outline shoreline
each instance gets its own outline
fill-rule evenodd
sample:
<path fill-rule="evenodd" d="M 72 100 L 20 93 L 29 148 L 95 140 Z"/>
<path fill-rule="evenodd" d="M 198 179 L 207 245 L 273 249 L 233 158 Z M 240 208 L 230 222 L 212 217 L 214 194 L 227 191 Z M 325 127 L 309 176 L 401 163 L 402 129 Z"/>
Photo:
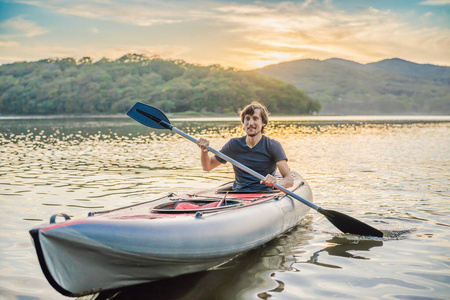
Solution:
<path fill-rule="evenodd" d="M 397 120 L 402 121 L 416 121 L 420 120 L 441 121 L 450 121 L 450 115 L 302 115 L 298 116 L 292 115 L 270 115 L 270 121 L 384 121 L 382 120 L 391 121 Z M 38 115 L 6 116 L 0 116 L 0 121 L 5 120 L 22 120 L 69 119 L 128 119 L 129 117 L 125 115 Z M 225 121 L 240 121 L 239 116 L 223 115 L 218 114 L 210 115 L 192 115 L 174 114 L 176 115 L 167 114 L 168 118 L 175 121 L 210 121 L 214 120 Z"/>

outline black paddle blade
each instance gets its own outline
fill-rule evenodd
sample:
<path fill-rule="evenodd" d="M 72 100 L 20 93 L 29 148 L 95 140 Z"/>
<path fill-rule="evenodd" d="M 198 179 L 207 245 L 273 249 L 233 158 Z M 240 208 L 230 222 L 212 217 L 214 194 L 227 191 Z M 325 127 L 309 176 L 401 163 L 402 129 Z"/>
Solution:
<path fill-rule="evenodd" d="M 163 112 L 156 108 L 140 102 L 137 102 L 127 113 L 127 115 L 142 124 L 146 126 L 158 129 L 171 129 L 170 122 Z"/>
<path fill-rule="evenodd" d="M 318 212 L 323 214 L 334 226 L 344 233 L 354 234 L 358 235 L 367 236 L 383 237 L 383 232 L 360 221 L 352 217 L 346 215 L 337 211 L 320 209 Z"/>

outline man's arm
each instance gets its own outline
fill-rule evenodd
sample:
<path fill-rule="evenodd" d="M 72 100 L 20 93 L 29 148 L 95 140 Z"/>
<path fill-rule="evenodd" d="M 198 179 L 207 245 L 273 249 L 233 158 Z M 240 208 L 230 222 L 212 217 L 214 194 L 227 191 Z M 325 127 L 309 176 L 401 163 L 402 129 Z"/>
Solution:
<path fill-rule="evenodd" d="M 276 183 L 286 188 L 292 187 L 294 182 L 289 168 L 286 160 L 280 160 L 277 164 L 278 169 L 281 174 L 283 178 L 281 180 L 277 181 L 275 177 L 269 174 L 267 175 L 265 179 L 261 181 L 261 184 L 265 184 L 269 186 L 273 187 L 275 183 Z"/>
<path fill-rule="evenodd" d="M 289 168 L 286 160 L 282 160 L 277 163 L 277 165 L 278 169 L 281 174 L 283 178 L 283 179 L 276 183 L 286 188 L 292 187 L 294 183 L 294 181 L 291 175 L 291 172 Z"/>
<path fill-rule="evenodd" d="M 222 163 L 218 161 L 215 156 L 209 156 L 209 151 L 205 147 L 209 146 L 209 142 L 207 139 L 201 138 L 197 141 L 197 145 L 201 148 L 201 160 L 202 166 L 204 171 L 210 171 L 215 168 L 221 164 Z"/>

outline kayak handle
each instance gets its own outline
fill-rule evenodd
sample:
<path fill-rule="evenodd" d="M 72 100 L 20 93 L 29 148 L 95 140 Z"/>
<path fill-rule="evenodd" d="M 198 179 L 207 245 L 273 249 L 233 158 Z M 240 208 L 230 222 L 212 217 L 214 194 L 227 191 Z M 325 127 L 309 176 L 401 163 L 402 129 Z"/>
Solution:
<path fill-rule="evenodd" d="M 67 214 L 61 213 L 57 214 L 55 214 L 51 216 L 50 220 L 50 224 L 52 224 L 56 223 L 56 219 L 59 215 L 60 216 L 64 217 L 65 221 L 70 220 L 70 218 Z"/>

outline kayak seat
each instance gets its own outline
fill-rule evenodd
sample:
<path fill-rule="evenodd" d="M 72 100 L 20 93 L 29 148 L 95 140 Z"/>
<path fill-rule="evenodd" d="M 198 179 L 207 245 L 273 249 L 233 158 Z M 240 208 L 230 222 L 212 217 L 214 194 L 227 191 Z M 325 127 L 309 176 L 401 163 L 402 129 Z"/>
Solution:
<path fill-rule="evenodd" d="M 200 205 L 190 202 L 189 202 L 182 201 L 175 204 L 174 209 L 180 210 L 181 209 L 191 209 L 206 208 L 210 208 L 217 207 L 220 201 L 213 202 L 208 204 Z"/>
<path fill-rule="evenodd" d="M 187 201 L 179 201 L 181 202 L 177 202 L 174 206 L 174 209 L 178 210 L 187 209 L 199 209 L 214 208 L 218 207 L 218 203 L 219 205 L 220 201 L 218 201 L 206 204 L 200 205 Z M 225 206 L 234 205 L 238 203 L 240 203 L 235 201 L 233 202 L 223 202 L 221 205 L 221 207 Z"/>
<path fill-rule="evenodd" d="M 279 193 L 280 191 L 276 189 L 265 191 L 236 191 L 232 189 L 233 183 L 234 182 L 231 182 L 224 184 L 215 189 L 215 193 L 218 194 L 225 194 L 229 193 L 232 194 L 252 194 L 256 193 L 261 194 L 270 194 Z"/>
<path fill-rule="evenodd" d="M 214 211 L 217 209 L 222 209 L 236 205 L 243 205 L 243 202 L 239 200 L 228 200 L 222 203 L 223 204 L 219 207 L 216 206 L 221 202 L 216 200 L 214 201 L 204 199 L 192 200 L 183 199 L 175 203 L 167 203 L 157 206 L 152 209 L 152 212 L 167 213 L 183 213 L 187 212 L 208 211 Z"/>

